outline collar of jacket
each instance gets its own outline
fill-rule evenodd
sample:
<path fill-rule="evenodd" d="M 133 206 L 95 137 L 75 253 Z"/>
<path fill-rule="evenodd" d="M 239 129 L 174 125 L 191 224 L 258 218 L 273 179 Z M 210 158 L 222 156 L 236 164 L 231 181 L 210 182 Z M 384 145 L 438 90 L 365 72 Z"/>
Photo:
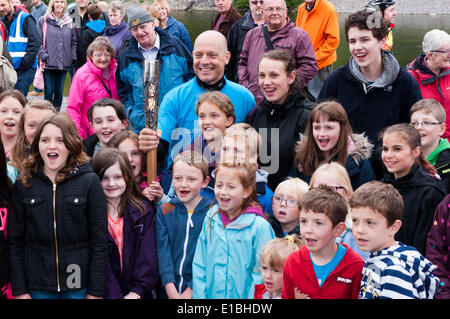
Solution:
<path fill-rule="evenodd" d="M 87 63 L 89 70 L 99 76 L 102 76 L 102 70 L 97 67 L 92 61 L 92 60 L 88 58 L 86 63 Z M 115 74 L 117 67 L 117 60 L 116 62 L 115 58 L 111 58 L 110 65 L 109 63 L 110 73 L 111 75 Z"/>
<path fill-rule="evenodd" d="M 78 175 L 87 173 L 92 171 L 89 161 L 87 163 L 79 165 L 77 163 L 75 166 L 66 176 L 64 180 L 65 181 L 66 181 L 71 178 Z M 47 180 L 50 183 L 52 183 L 45 173 L 43 164 L 38 166 L 38 168 L 37 172 L 35 176 L 38 177 L 43 180 Z"/>
<path fill-rule="evenodd" d="M 289 19 L 291 18 L 287 17 L 286 19 L 287 19 L 286 25 L 279 30 L 275 31 L 269 31 L 269 34 L 273 32 L 273 35 L 271 35 L 271 39 L 273 43 L 278 38 L 288 37 L 290 29 L 298 27 Z M 264 24 L 260 26 L 261 30 L 261 32 L 260 36 L 264 38 L 264 34 L 262 28 L 263 26 L 267 26 L 267 24 L 265 22 Z"/>
<path fill-rule="evenodd" d="M 428 67 L 425 62 L 425 53 L 421 53 L 414 61 L 407 65 L 407 69 L 413 71 L 420 79 L 422 85 L 428 85 L 433 83 L 437 81 L 442 77 L 450 75 L 450 68 L 445 69 L 441 71 L 441 72 L 438 76 L 433 72 Z M 442 95 L 440 88 L 438 89 Z"/>
<path fill-rule="evenodd" d="M 155 31 L 157 32 L 160 37 L 160 47 L 158 53 L 158 57 L 164 55 L 168 55 L 175 52 L 175 45 L 173 40 L 167 32 L 167 31 L 159 27 L 155 27 Z M 138 48 L 138 43 L 136 39 L 132 36 L 129 43 L 127 47 L 123 53 L 126 57 L 135 59 L 143 61 L 144 57 Z"/>
<path fill-rule="evenodd" d="M 238 14 L 240 15 L 238 11 L 231 5 L 229 10 L 225 14 L 222 22 L 227 22 L 231 21 L 232 17 Z M 213 25 L 215 25 L 221 14 L 219 11 L 214 17 Z"/>
<path fill-rule="evenodd" d="M 194 213 L 199 210 L 202 210 L 206 208 L 211 205 L 212 201 L 211 199 L 203 195 L 200 201 L 197 205 L 194 210 Z M 183 203 L 176 197 L 174 197 L 174 198 L 170 200 L 170 203 L 178 207 L 183 207 L 181 208 L 185 209 L 185 207 Z"/>
<path fill-rule="evenodd" d="M 123 30 L 128 30 L 128 27 L 124 20 L 122 20 L 120 24 L 115 26 L 111 25 L 106 27 L 105 31 L 104 36 L 111 36 L 119 33 L 125 31 Z"/>
<path fill-rule="evenodd" d="M 265 99 L 261 102 L 261 108 L 270 116 L 275 118 L 278 117 L 282 117 L 286 116 L 290 109 L 296 107 L 303 108 L 303 106 L 305 99 L 301 94 L 301 93 L 297 91 L 293 91 L 288 98 L 283 104 L 275 104 L 270 102 Z"/>
<path fill-rule="evenodd" d="M 225 78 L 223 75 L 222 77 L 219 81 L 211 85 L 206 83 L 201 80 L 196 76 L 195 78 L 198 85 L 202 88 L 210 92 L 213 91 L 220 91 L 224 88 L 226 84 Z"/>

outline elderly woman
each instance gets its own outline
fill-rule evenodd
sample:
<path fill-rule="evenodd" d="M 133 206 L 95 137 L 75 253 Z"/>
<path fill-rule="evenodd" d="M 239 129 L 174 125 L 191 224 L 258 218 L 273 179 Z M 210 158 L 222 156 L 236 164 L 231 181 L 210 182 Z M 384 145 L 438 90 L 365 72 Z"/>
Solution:
<path fill-rule="evenodd" d="M 37 29 L 42 40 L 44 38 L 43 31 L 45 26 L 46 31 L 45 38 L 45 43 L 42 44 L 38 52 L 38 59 L 45 63 L 44 72 L 44 90 L 45 92 L 44 99 L 52 103 L 58 111 L 62 103 L 64 86 L 66 75 L 76 57 L 76 35 L 72 20 L 66 10 L 67 4 L 67 0 L 50 0 L 47 12 L 44 16 L 40 17 L 37 23 Z"/>
<path fill-rule="evenodd" d="M 434 29 L 425 34 L 422 45 L 423 49 L 423 53 L 413 60 L 407 67 L 408 72 L 412 74 L 417 81 L 420 87 L 422 95 L 424 99 L 432 98 L 439 102 L 444 108 L 447 114 L 446 121 L 447 129 L 442 138 L 450 138 L 450 90 L 448 89 L 450 86 L 450 35 L 445 31 Z"/>
<path fill-rule="evenodd" d="M 218 12 L 213 18 L 212 22 L 211 29 L 217 31 L 221 33 L 226 37 L 231 27 L 235 22 L 241 18 L 241 15 L 232 5 L 233 0 L 215 0 L 215 4 Z"/>
<path fill-rule="evenodd" d="M 189 51 L 193 51 L 193 46 L 188 31 L 184 25 L 184 24 L 178 21 L 170 15 L 171 11 L 168 2 L 165 0 L 154 0 L 153 4 L 160 12 L 160 16 L 159 20 L 160 24 L 159 27 L 166 30 L 170 36 L 178 38 L 187 47 Z"/>
<path fill-rule="evenodd" d="M 107 37 L 97 37 L 89 46 L 87 50 L 87 61 L 75 74 L 73 78 L 68 100 L 67 111 L 78 128 L 80 135 L 83 139 L 94 133 L 89 124 L 87 114 L 88 110 L 94 102 L 101 98 L 111 98 L 119 100 L 116 85 L 116 79 L 115 75 L 117 67 L 117 63 L 115 59 L 115 49 Z"/>
<path fill-rule="evenodd" d="M 128 29 L 127 23 L 124 20 L 125 15 L 126 11 L 121 1 L 111 1 L 107 11 L 110 24 L 105 30 L 104 35 L 109 38 L 115 49 L 117 55 L 125 42 L 132 36 L 131 32 Z"/>

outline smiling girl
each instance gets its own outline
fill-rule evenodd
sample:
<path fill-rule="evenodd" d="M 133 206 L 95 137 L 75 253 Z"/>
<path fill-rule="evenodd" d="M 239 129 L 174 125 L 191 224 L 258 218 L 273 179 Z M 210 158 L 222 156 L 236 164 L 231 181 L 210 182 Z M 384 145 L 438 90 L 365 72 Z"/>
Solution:
<path fill-rule="evenodd" d="M 293 150 L 295 143 L 306 128 L 309 114 L 314 104 L 307 99 L 305 94 L 302 90 L 297 75 L 295 67 L 295 63 L 290 53 L 283 50 L 272 50 L 262 55 L 258 68 L 259 85 L 263 93 L 265 98 L 258 107 L 253 110 L 247 117 L 246 122 L 251 125 L 258 131 L 264 128 L 268 134 L 263 134 L 259 132 L 263 138 L 263 145 L 267 145 L 267 154 L 278 154 L 278 157 L 272 159 L 271 163 L 262 163 L 265 165 L 274 165 L 276 161 L 278 165 L 278 170 L 274 173 L 269 175 L 268 185 L 273 191 L 283 179 L 288 176 L 293 160 Z"/>
<path fill-rule="evenodd" d="M 107 251 L 107 237 L 106 200 L 99 180 L 88 164 L 89 159 L 82 149 L 81 139 L 75 126 L 70 117 L 65 113 L 58 113 L 45 119 L 39 126 L 30 149 L 30 154 L 25 163 L 23 174 L 15 183 L 12 197 L 15 213 L 9 216 L 8 227 L 8 238 L 10 245 L 11 282 L 13 295 L 19 299 L 31 298 L 42 299 L 69 299 L 102 298 L 106 279 Z"/>
<path fill-rule="evenodd" d="M 407 245 L 414 246 L 423 255 L 425 255 L 425 246 L 428 233 L 432 223 L 435 210 L 440 201 L 444 198 L 445 194 L 443 185 L 436 177 L 436 169 L 428 162 L 424 158 L 421 146 L 421 137 L 418 131 L 413 127 L 407 124 L 397 124 L 387 128 L 379 135 L 382 139 L 382 160 L 388 172 L 383 178 L 382 182 L 391 184 L 398 190 L 402 197 L 404 202 L 404 209 L 402 219 L 402 226 L 396 235 L 395 239 Z"/>
<path fill-rule="evenodd" d="M 19 122 L 25 106 L 28 101 L 24 95 L 20 91 L 13 89 L 7 90 L 0 93 L 0 135 L 4 148 L 5 154 L 8 161 L 10 152 L 16 142 L 19 131 Z"/>
<path fill-rule="evenodd" d="M 154 298 L 155 288 L 158 281 L 156 241 L 156 214 L 150 203 L 141 193 L 136 185 L 131 165 L 126 156 L 118 150 L 110 148 L 105 148 L 99 152 L 92 162 L 93 171 L 100 177 L 102 187 L 106 197 L 109 235 L 109 254 L 108 273 L 104 298 L 110 299 L 129 299 Z"/>
<path fill-rule="evenodd" d="M 255 186 L 257 165 L 245 163 L 220 163 L 216 172 L 215 193 L 217 203 L 207 213 L 198 240 L 192 265 L 193 271 L 193 299 L 215 299 L 219 298 L 230 299 L 251 299 L 254 295 L 254 285 L 262 283 L 259 271 L 259 253 L 266 242 L 274 237 L 274 233 L 269 223 L 265 220 L 263 212 L 257 201 Z"/>
<path fill-rule="evenodd" d="M 295 150 L 294 164 L 296 167 L 292 170 L 290 175 L 298 177 L 309 183 L 311 176 L 320 164 L 335 161 L 339 162 L 345 166 L 350 177 L 353 189 L 355 189 L 366 182 L 376 178 L 369 160 L 372 150 L 372 146 L 364 135 L 353 134 L 347 115 L 343 107 L 339 103 L 332 101 L 325 101 L 317 105 L 313 110 L 310 115 L 306 129 L 305 134 L 296 145 Z"/>

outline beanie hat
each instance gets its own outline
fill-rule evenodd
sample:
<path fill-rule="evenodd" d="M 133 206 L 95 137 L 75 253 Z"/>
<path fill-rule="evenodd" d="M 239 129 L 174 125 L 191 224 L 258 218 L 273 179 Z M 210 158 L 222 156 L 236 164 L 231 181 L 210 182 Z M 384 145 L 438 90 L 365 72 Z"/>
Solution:
<path fill-rule="evenodd" d="M 132 7 L 127 10 L 128 22 L 128 29 L 131 29 L 138 26 L 139 25 L 144 23 L 153 21 L 154 19 L 145 9 L 137 7 Z"/>

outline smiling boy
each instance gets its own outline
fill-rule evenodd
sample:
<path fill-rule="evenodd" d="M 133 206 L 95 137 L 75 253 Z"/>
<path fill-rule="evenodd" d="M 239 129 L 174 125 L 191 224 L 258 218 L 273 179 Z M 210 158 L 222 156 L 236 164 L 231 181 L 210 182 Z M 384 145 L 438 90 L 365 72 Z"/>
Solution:
<path fill-rule="evenodd" d="M 352 228 L 355 239 L 361 250 L 372 252 L 364 265 L 359 299 L 376 299 L 380 298 L 399 299 L 432 299 L 437 291 L 439 279 L 432 274 L 436 267 L 419 253 L 414 247 L 408 246 L 396 241 L 394 237 L 402 225 L 403 201 L 399 192 L 392 185 L 374 181 L 363 185 L 354 192 L 349 202 L 352 212 Z"/>
<path fill-rule="evenodd" d="M 348 209 L 345 199 L 338 193 L 326 186 L 320 186 L 307 192 L 301 200 L 300 223 L 300 231 L 304 246 L 298 251 L 291 254 L 286 261 L 283 272 L 282 299 L 293 299 L 298 297 L 316 299 L 356 299 L 359 292 L 361 273 L 364 263 L 360 256 L 348 246 L 342 243 L 336 243 L 336 239 L 345 229 L 345 219 Z"/>
<path fill-rule="evenodd" d="M 349 15 L 345 22 L 345 33 L 351 55 L 349 62 L 331 73 L 327 78 L 318 97 L 319 100 L 330 98 L 335 99 L 342 104 L 347 113 L 351 125 L 355 133 L 361 133 L 365 132 L 371 142 L 376 145 L 378 135 L 383 128 L 395 124 L 409 121 L 409 112 L 412 105 L 422 98 L 418 84 L 398 62 L 392 53 L 383 50 L 388 30 L 386 23 L 377 15 L 370 11 L 362 10 Z M 372 156 L 371 160 L 377 176 L 381 176 L 382 167 L 377 156 Z"/>

